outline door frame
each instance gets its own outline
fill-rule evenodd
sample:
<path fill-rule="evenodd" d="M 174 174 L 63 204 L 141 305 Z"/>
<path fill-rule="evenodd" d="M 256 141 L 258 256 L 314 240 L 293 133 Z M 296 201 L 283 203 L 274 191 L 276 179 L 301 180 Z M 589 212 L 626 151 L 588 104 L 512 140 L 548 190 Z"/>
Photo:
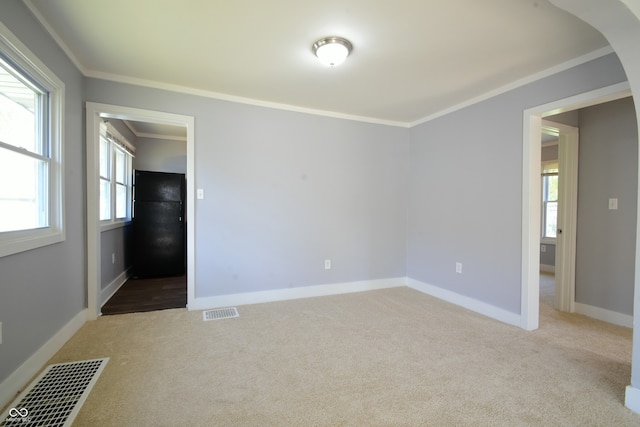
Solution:
<path fill-rule="evenodd" d="M 195 157 L 194 152 L 195 144 L 194 125 L 195 121 L 194 117 L 143 109 L 90 102 L 86 102 L 86 217 L 87 239 L 87 298 L 88 318 L 92 320 L 100 316 L 101 264 L 99 205 L 99 134 L 100 118 L 107 118 L 140 121 L 144 122 L 185 127 L 187 135 L 187 195 L 187 308 L 195 299 L 195 206 L 194 202 L 195 186 L 194 177 Z"/>
<path fill-rule="evenodd" d="M 630 86 L 628 82 L 622 82 L 617 84 L 527 109 L 523 113 L 522 212 L 522 248 L 521 271 L 521 307 L 520 326 L 526 330 L 534 330 L 538 328 L 539 322 L 539 288 L 540 242 L 541 182 L 540 178 L 541 168 L 541 134 L 543 117 L 590 106 L 631 96 Z"/>
<path fill-rule="evenodd" d="M 576 254 L 577 220 L 578 162 L 579 132 L 578 128 L 542 119 L 542 133 L 555 135 L 558 139 L 558 164 L 559 168 L 558 209 L 558 220 L 557 227 L 559 231 L 556 238 L 555 280 L 556 284 L 556 308 L 561 311 L 573 313 L 575 309 L 575 266 Z"/>

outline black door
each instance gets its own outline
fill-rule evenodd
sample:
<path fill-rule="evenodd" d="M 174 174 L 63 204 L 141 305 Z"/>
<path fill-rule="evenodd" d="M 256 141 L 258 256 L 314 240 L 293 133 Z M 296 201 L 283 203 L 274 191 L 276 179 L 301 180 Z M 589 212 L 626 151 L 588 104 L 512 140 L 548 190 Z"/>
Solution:
<path fill-rule="evenodd" d="M 133 215 L 134 246 L 133 250 L 134 256 L 134 277 L 154 277 L 182 275 L 185 271 L 186 253 L 186 239 L 184 214 L 185 175 L 181 174 L 141 171 L 135 171 L 134 182 L 134 206 Z"/>

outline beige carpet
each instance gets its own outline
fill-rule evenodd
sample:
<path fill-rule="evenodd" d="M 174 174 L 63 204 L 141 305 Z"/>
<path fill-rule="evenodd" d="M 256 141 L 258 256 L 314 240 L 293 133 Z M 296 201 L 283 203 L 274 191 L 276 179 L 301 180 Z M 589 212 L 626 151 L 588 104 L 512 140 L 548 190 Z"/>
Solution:
<path fill-rule="evenodd" d="M 582 426 L 586 425 L 611 426 L 640 425 L 640 417 L 624 407 L 624 391 L 630 380 L 631 330 L 588 319 L 578 315 L 563 315 L 542 304 L 541 329 L 532 333 L 511 327 L 403 287 L 385 290 L 238 307 L 240 318 L 203 322 L 201 313 L 181 309 L 103 317 L 84 326 L 50 362 L 54 363 L 101 357 L 112 358 L 76 419 L 74 426 L 449 426 Z"/>

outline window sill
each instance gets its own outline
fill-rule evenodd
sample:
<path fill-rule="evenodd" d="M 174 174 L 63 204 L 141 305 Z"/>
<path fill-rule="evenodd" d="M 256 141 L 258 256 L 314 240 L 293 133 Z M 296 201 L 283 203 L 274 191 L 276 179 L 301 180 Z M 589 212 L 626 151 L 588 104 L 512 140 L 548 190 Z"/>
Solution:
<path fill-rule="evenodd" d="M 100 232 L 103 232 L 111 230 L 125 227 L 133 223 L 132 222 L 131 220 L 120 220 L 118 221 L 110 221 L 102 223 L 101 222 L 100 228 Z"/>
<path fill-rule="evenodd" d="M 38 229 L 13 232 L 0 233 L 0 257 L 3 257 L 31 250 L 65 241 L 65 234 L 61 229 L 46 228 L 44 229 Z"/>
<path fill-rule="evenodd" d="M 541 244 L 556 245 L 556 238 L 541 238 L 540 242 Z"/>

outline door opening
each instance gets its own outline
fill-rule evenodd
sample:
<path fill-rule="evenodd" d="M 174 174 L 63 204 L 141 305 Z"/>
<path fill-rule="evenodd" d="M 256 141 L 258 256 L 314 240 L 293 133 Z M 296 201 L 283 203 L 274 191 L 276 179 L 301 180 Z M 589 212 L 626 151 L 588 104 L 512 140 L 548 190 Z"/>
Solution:
<path fill-rule="evenodd" d="M 618 84 L 525 110 L 523 116 L 523 131 L 522 232 L 521 321 L 520 326 L 526 330 L 534 330 L 538 328 L 539 320 L 540 241 L 541 199 L 541 135 L 544 117 L 601 103 L 625 97 L 631 94 L 628 82 Z M 569 295 L 565 295 L 563 301 L 570 301 L 576 299 Z M 565 276 L 572 273 L 563 272 L 563 282 Z"/>
<path fill-rule="evenodd" d="M 545 149 L 551 153 L 542 156 L 542 165 L 551 165 L 545 174 L 545 166 L 542 167 L 542 180 L 541 221 L 542 227 L 541 234 L 541 247 L 548 245 L 555 255 L 552 261 L 555 280 L 555 296 L 554 307 L 560 311 L 569 312 L 574 312 L 575 292 L 575 271 L 577 204 L 578 178 L 578 149 L 579 133 L 578 128 L 547 120 L 542 120 L 542 134 L 554 142 L 548 144 L 542 143 L 543 155 Z M 545 200 L 545 195 L 549 196 L 550 189 L 548 188 L 555 174 L 556 180 L 554 185 L 556 204 Z M 556 150 L 549 150 L 552 146 Z"/>
<path fill-rule="evenodd" d="M 87 288 L 87 303 L 89 318 L 94 319 L 100 315 L 101 301 L 101 258 L 99 208 L 100 204 L 99 177 L 100 166 L 99 159 L 100 122 L 106 118 L 135 121 L 162 125 L 179 126 L 186 128 L 186 151 L 187 163 L 186 196 L 187 206 L 194 206 L 194 117 L 141 109 L 88 102 L 86 106 L 87 181 L 87 269 L 88 273 Z M 187 248 L 187 307 L 194 299 L 195 293 L 194 242 L 194 233 L 193 226 L 187 226 L 186 244 Z M 186 214 L 186 224 L 194 224 L 194 209 L 188 208 Z"/>

